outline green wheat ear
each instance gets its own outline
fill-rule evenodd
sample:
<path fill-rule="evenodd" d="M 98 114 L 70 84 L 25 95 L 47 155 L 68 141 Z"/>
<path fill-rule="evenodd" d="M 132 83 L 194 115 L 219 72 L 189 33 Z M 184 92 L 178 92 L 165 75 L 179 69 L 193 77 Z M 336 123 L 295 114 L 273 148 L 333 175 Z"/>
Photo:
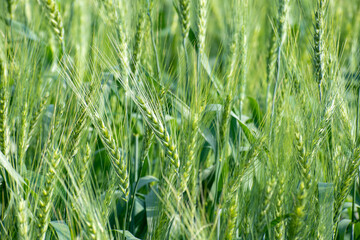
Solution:
<path fill-rule="evenodd" d="M 181 27 L 183 38 L 186 39 L 188 38 L 190 27 L 190 0 L 179 0 L 180 10 Z"/>
<path fill-rule="evenodd" d="M 18 213 L 17 218 L 18 222 L 19 234 L 18 239 L 23 240 L 28 240 L 30 239 L 29 234 L 29 224 L 28 217 L 29 219 L 28 213 L 29 209 L 28 208 L 28 201 L 25 200 L 21 198 L 18 203 Z"/>
<path fill-rule="evenodd" d="M 8 117 L 9 111 L 9 100 L 8 83 L 9 79 L 8 72 L 8 65 L 0 60 L 0 88 L 1 86 L 0 93 L 0 148 L 1 152 L 3 152 L 5 156 L 9 155 L 10 148 L 9 150 L 10 142 L 10 132 L 9 125 L 8 121 L 9 121 Z"/>
<path fill-rule="evenodd" d="M 326 0 L 318 0 L 317 3 L 317 9 L 315 13 L 314 38 L 313 49 L 313 64 L 315 77 L 317 84 L 318 82 L 319 96 L 321 102 L 322 94 L 321 85 L 324 80 L 325 76 L 325 55 L 324 46 L 325 48 L 324 40 L 325 22 L 324 20 L 326 4 Z"/>
<path fill-rule="evenodd" d="M 54 33 L 57 37 L 58 38 L 61 45 L 64 46 L 64 32 L 63 21 L 59 11 L 56 5 L 55 0 L 38 0 L 39 2 L 44 8 L 49 19 L 50 23 L 51 26 Z"/>
<path fill-rule="evenodd" d="M 49 169 L 45 177 L 44 186 L 41 191 L 37 209 L 36 213 L 37 219 L 38 234 L 37 237 L 41 240 L 45 239 L 47 229 L 49 225 L 50 219 L 50 214 L 51 206 L 53 203 L 53 196 L 55 184 L 55 176 L 57 172 L 57 168 L 61 160 L 60 152 L 57 150 L 55 150 L 50 157 L 51 159 L 49 165 Z"/>
<path fill-rule="evenodd" d="M 208 10 L 208 1 L 206 0 L 198 0 L 198 47 L 200 56 L 204 55 L 205 53 L 205 42 L 207 26 Z"/>

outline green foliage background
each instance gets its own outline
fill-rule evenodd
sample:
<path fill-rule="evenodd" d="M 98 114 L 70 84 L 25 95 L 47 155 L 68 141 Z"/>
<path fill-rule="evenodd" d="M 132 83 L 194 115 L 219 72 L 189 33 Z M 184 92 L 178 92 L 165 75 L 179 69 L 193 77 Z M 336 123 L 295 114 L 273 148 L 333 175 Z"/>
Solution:
<path fill-rule="evenodd" d="M 0 7 L 0 221 L 0 239 L 348 239 L 360 239 L 360 190 L 358 182 L 360 160 L 359 127 L 360 84 L 359 79 L 360 2 L 350 0 L 77 0 L 0 0 Z"/>

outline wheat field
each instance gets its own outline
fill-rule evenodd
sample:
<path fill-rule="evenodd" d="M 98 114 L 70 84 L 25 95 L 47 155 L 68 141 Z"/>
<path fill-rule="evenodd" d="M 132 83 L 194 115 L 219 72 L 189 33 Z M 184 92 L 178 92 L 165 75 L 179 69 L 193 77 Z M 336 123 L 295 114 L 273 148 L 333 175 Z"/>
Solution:
<path fill-rule="evenodd" d="M 289 239 L 360 240 L 360 187 L 359 183 L 360 149 L 360 1 L 341 0 L 0 0 L 0 239 L 44 240 L 117 239 L 128 240 L 187 239 L 214 240 L 231 239 L 246 240 Z"/>

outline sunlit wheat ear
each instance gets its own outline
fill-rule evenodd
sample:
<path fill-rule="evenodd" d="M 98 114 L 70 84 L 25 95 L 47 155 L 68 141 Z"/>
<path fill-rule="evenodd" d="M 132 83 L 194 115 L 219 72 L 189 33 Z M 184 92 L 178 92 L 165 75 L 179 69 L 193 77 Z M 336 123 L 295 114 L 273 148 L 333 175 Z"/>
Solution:
<path fill-rule="evenodd" d="M 71 133 L 69 141 L 70 142 L 69 155 L 72 159 L 73 158 L 77 155 L 82 134 L 84 130 L 86 123 L 88 119 L 87 117 L 85 108 L 81 106 L 81 108 L 79 116 L 74 125 L 73 131 Z"/>
<path fill-rule="evenodd" d="M 18 208 L 17 206 L 18 212 L 17 219 L 18 223 L 18 227 L 19 231 L 18 236 L 19 234 L 18 239 L 23 240 L 28 240 L 30 239 L 29 232 L 29 224 L 28 217 L 29 219 L 28 212 L 28 205 L 27 207 L 28 202 L 25 200 L 21 198 L 18 203 Z"/>
<path fill-rule="evenodd" d="M 129 193 L 129 179 L 127 169 L 127 165 L 125 157 L 121 155 L 120 149 L 118 147 L 111 131 L 105 124 L 101 117 L 96 113 L 93 116 L 102 141 L 106 147 L 108 151 L 113 166 L 118 177 L 120 181 L 120 188 L 124 195 L 124 199 L 127 200 Z"/>
<path fill-rule="evenodd" d="M 139 109 L 144 119 L 164 148 L 167 156 L 169 157 L 171 164 L 175 169 L 175 173 L 178 174 L 179 173 L 180 161 L 176 145 L 173 139 L 171 139 L 165 124 L 161 106 L 158 97 L 153 95 L 151 86 L 147 85 L 146 81 L 143 80 L 143 76 L 140 74 L 136 77 L 133 73 L 129 75 L 129 79 L 131 82 L 131 84 L 127 84 L 126 80 L 120 77 L 118 72 L 116 69 L 112 69 L 113 73 L 120 82 L 124 88 L 128 93 L 136 105 Z M 129 74 L 132 72 L 128 70 Z M 130 85 L 132 86 L 130 89 Z"/>
<path fill-rule="evenodd" d="M 38 203 L 38 207 L 36 211 L 37 223 L 38 230 L 37 239 L 41 240 L 45 239 L 46 233 L 50 220 L 50 212 L 53 198 L 53 194 L 55 185 L 55 177 L 59 163 L 61 159 L 60 152 L 57 150 L 51 154 L 49 162 L 49 168 L 45 178 L 44 186 L 41 190 L 39 199 Z"/>
<path fill-rule="evenodd" d="M 226 196 L 225 203 L 225 214 L 227 214 L 226 219 L 227 228 L 226 229 L 226 239 L 232 239 L 237 236 L 236 235 L 237 224 L 239 207 L 239 193 L 238 195 L 239 188 L 239 184 L 235 183 L 240 180 L 237 175 L 233 175 L 235 176 L 231 176 L 229 184 L 230 189 Z"/>
<path fill-rule="evenodd" d="M 87 115 L 91 120 L 99 136 L 107 151 L 109 157 L 120 182 L 119 186 L 124 195 L 124 199 L 127 200 L 129 193 L 129 179 L 128 174 L 127 163 L 125 157 L 121 153 L 118 144 L 117 139 L 115 138 L 111 128 L 107 126 L 107 125 L 103 119 L 99 114 L 95 105 L 94 99 L 90 99 L 88 96 L 88 92 L 85 91 L 80 83 L 77 79 L 77 76 L 71 76 L 69 73 L 69 68 L 72 66 L 64 66 L 64 70 L 62 73 L 67 82 L 77 97 L 83 109 L 85 109 Z"/>
<path fill-rule="evenodd" d="M 53 31 L 59 40 L 60 44 L 63 45 L 64 39 L 64 34 L 63 21 L 59 11 L 56 5 L 56 4 L 55 0 L 38 0 L 39 2 L 44 8 L 48 17 Z"/>
<path fill-rule="evenodd" d="M 275 216 L 278 220 L 279 219 L 283 216 L 285 210 L 284 207 L 285 203 L 284 201 L 285 187 L 285 183 L 283 173 L 279 173 L 278 176 L 279 176 L 279 180 L 277 184 L 278 186 L 278 191 L 275 198 Z M 285 238 L 285 232 L 284 234 L 285 229 L 285 225 L 283 220 L 280 220 L 275 226 L 275 239 L 280 240 L 286 239 Z"/>
<path fill-rule="evenodd" d="M 107 149 L 113 166 L 118 177 L 120 181 L 120 188 L 124 195 L 124 199 L 127 200 L 129 193 L 129 179 L 127 169 L 127 165 L 125 157 L 121 155 L 120 151 L 115 140 L 111 131 L 105 124 L 101 117 L 96 113 L 92 116 L 94 119 L 95 125 L 97 129 L 101 139 Z"/>
<path fill-rule="evenodd" d="M 247 30 L 244 23 L 242 27 L 241 26 L 240 37 L 240 41 L 239 45 L 240 49 L 240 74 L 239 78 L 240 90 L 240 105 L 239 103 L 240 111 L 240 117 L 242 116 L 246 87 L 247 82 L 248 62 L 248 49 Z"/>
<path fill-rule="evenodd" d="M 293 210 L 289 224 L 289 229 L 288 231 L 289 235 L 289 239 L 301 239 L 301 234 L 304 229 L 303 230 L 301 222 L 305 220 L 303 219 L 305 215 L 305 209 L 307 193 L 304 182 L 301 181 L 299 187 L 296 197 L 295 202 L 296 200 L 295 205 Z"/>
<path fill-rule="evenodd" d="M 287 21 L 288 16 L 287 15 L 289 10 L 290 0 L 280 0 L 279 3 L 279 7 L 278 12 L 279 16 L 278 21 L 278 29 L 279 45 L 282 45 L 284 42 L 286 38 L 287 34 L 286 33 L 287 23 L 288 19 Z"/>
<path fill-rule="evenodd" d="M 104 206 L 103 203 L 98 201 L 94 199 L 95 196 L 87 191 L 81 191 L 75 194 L 77 195 L 76 199 L 71 199 L 74 203 L 74 208 L 78 210 L 79 218 L 81 222 L 82 227 L 83 225 L 81 236 L 84 237 L 80 239 L 111 239 L 105 229 L 106 225 L 104 218 L 100 213 Z"/>
<path fill-rule="evenodd" d="M 180 9 L 180 13 L 181 27 L 183 38 L 186 39 L 188 38 L 190 27 L 190 0 L 179 0 Z"/>
<path fill-rule="evenodd" d="M 295 133 L 296 145 L 296 149 L 298 153 L 298 158 L 297 156 L 298 161 L 297 162 L 299 167 L 300 173 L 302 177 L 306 188 L 309 188 L 309 186 L 311 179 L 310 170 L 310 166 L 308 162 L 307 163 L 306 152 L 305 147 L 303 142 L 302 135 L 298 132 Z"/>
<path fill-rule="evenodd" d="M 195 113 L 192 118 L 190 126 L 190 140 L 187 144 L 186 155 L 182 158 L 184 162 L 183 161 L 182 169 L 180 185 L 180 189 L 179 193 L 182 194 L 187 190 L 189 190 L 189 194 L 194 194 L 195 187 L 196 181 L 196 170 L 195 172 L 196 159 L 198 152 L 199 147 L 201 143 L 199 139 L 199 131 L 201 118 L 201 114 Z M 191 196 L 193 201 L 194 201 L 195 196 Z"/>
<path fill-rule="evenodd" d="M 230 117 L 232 102 L 232 95 L 230 94 L 229 93 L 226 97 L 223 107 L 222 115 L 221 117 L 220 136 L 220 142 L 222 145 L 225 144 L 226 135 L 227 135 L 229 121 Z"/>
<path fill-rule="evenodd" d="M 308 153 L 307 158 L 309 162 L 310 166 L 316 155 L 324 140 L 328 133 L 329 127 L 335 111 L 336 105 L 335 99 L 331 100 L 331 99 L 326 107 L 324 115 L 315 133 L 315 136 L 311 144 L 310 152 Z"/>
<path fill-rule="evenodd" d="M 95 240 L 97 239 L 97 229 L 96 225 L 93 220 L 91 216 L 88 214 L 87 213 L 85 222 L 86 224 L 86 228 L 87 234 L 90 239 Z"/>
<path fill-rule="evenodd" d="M 346 102 L 340 96 L 337 100 L 339 103 L 339 107 L 338 112 L 339 110 L 340 120 L 343 128 L 344 134 L 344 135 L 348 144 L 349 147 L 350 145 L 350 148 L 353 148 L 355 143 L 355 139 L 353 137 L 352 130 L 353 128 L 351 122 L 349 113 L 349 109 Z"/>
<path fill-rule="evenodd" d="M 81 166 L 79 178 L 79 188 L 81 188 L 83 186 L 88 174 L 89 168 L 91 161 L 91 149 L 88 143 L 86 145 L 86 150 L 85 157 L 84 155 L 81 159 Z"/>
<path fill-rule="evenodd" d="M 178 173 L 180 165 L 180 161 L 176 146 L 174 144 L 170 138 L 169 134 L 161 118 L 158 117 L 149 105 L 149 103 L 146 103 L 144 99 L 140 96 L 139 95 L 135 96 L 132 94 L 133 99 L 137 105 L 140 109 L 142 114 L 145 118 L 147 122 L 152 129 L 155 135 L 160 141 L 166 150 L 166 153 L 169 158 L 171 163 L 175 168 L 176 173 Z"/>
<path fill-rule="evenodd" d="M 0 148 L 1 152 L 3 152 L 5 156 L 9 156 L 10 136 L 9 121 L 8 117 L 9 109 L 9 102 L 8 81 L 9 79 L 7 65 L 5 62 L 1 62 L 1 58 L 0 60 L 0 113 Z"/>
<path fill-rule="evenodd" d="M 198 18 L 197 22 L 198 28 L 198 47 L 200 56 L 204 55 L 205 53 L 205 42 L 207 26 L 208 4 L 208 0 L 198 0 Z"/>
<path fill-rule="evenodd" d="M 129 61 L 128 41 L 127 33 L 124 25 L 122 24 L 119 28 L 120 42 L 117 48 L 116 49 L 120 58 L 120 61 L 124 67 L 122 69 L 122 74 L 124 78 L 125 80 L 126 78 L 126 84 L 128 84 L 128 77 L 130 68 Z M 122 23 L 124 22 L 123 20 Z"/>

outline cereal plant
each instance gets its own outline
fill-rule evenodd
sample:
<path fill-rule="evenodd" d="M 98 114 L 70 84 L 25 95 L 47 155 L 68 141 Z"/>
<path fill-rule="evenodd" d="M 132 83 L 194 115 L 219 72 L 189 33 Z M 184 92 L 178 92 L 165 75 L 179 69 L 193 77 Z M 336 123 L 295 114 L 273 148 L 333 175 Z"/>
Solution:
<path fill-rule="evenodd" d="M 359 182 L 360 152 L 360 1 L 348 0 L 118 0 L 0 0 L 0 239 L 48 240 L 109 239 L 147 240 L 168 239 L 233 240 L 298 239 L 351 240 L 360 239 L 360 186 Z"/>

